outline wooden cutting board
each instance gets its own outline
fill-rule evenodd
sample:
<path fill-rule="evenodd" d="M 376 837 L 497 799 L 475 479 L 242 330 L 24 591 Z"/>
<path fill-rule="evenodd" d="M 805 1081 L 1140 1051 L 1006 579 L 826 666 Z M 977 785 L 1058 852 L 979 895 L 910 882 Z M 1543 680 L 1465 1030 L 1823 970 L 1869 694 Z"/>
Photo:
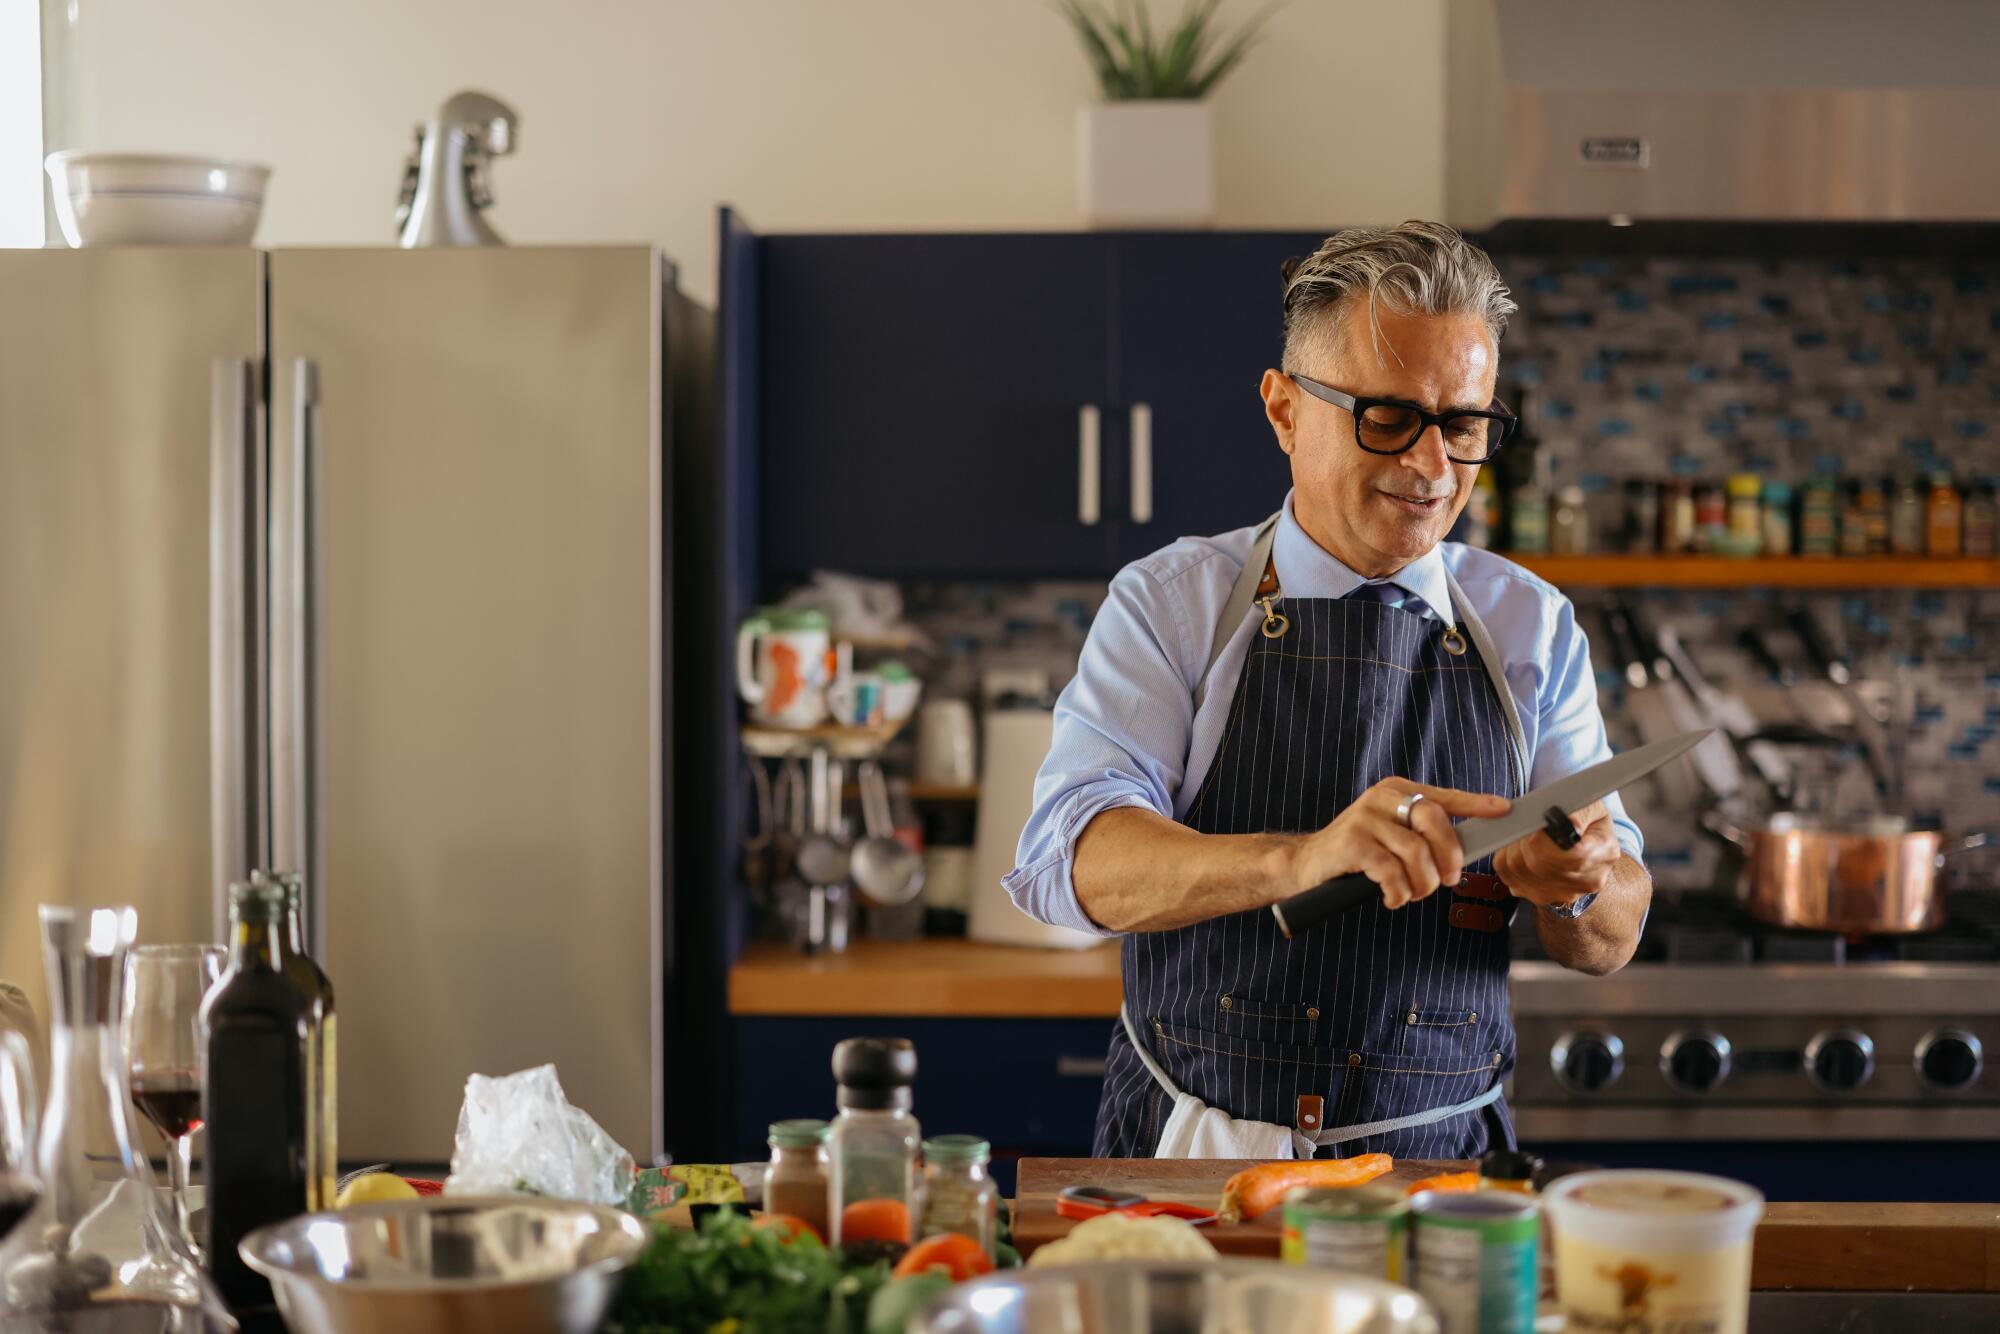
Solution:
<path fill-rule="evenodd" d="M 1014 1243 L 1024 1258 L 1036 1248 L 1067 1234 L 1077 1223 L 1056 1214 L 1057 1196 L 1062 1188 L 1073 1185 L 1093 1185 L 1214 1209 L 1219 1203 L 1223 1185 L 1231 1175 L 1255 1163 L 1247 1160 L 1088 1159 L 1024 1158 L 1019 1162 L 1014 1219 Z M 1210 1241 L 1224 1254 L 1275 1257 L 1279 1248 L 1280 1210 L 1274 1210 L 1259 1219 L 1233 1225 L 1217 1224 L 1203 1228 Z M 1378 1182 L 1403 1186 L 1433 1174 L 1469 1170 L 1471 1163 L 1460 1161 L 1401 1160 Z"/>
<path fill-rule="evenodd" d="M 1756 1235 L 1752 1274 L 1754 1289 L 1950 1292 L 2000 1292 L 2000 1205 L 1904 1203 L 1775 1203 L 1769 1203 Z M 1067 1184 L 1096 1185 L 1213 1208 L 1219 1203 L 1223 1182 L 1250 1162 L 1235 1160 L 1073 1159 L 1025 1158 L 1020 1161 L 1015 1207 L 1014 1242 L 1024 1257 L 1077 1226 L 1055 1214 L 1056 1194 Z M 1256 1221 L 1205 1227 L 1204 1233 L 1225 1255 L 1277 1256 L 1281 1214 L 1275 1210 Z M 1402 1185 L 1442 1172 L 1468 1170 L 1469 1162 L 1406 1160 L 1378 1181 Z"/>

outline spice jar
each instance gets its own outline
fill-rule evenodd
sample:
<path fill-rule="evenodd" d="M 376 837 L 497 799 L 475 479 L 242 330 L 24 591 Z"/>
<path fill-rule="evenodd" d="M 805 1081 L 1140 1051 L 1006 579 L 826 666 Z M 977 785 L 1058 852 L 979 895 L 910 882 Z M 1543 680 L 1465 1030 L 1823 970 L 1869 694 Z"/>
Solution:
<path fill-rule="evenodd" d="M 1567 485 L 1558 492 L 1550 522 L 1549 549 L 1552 554 L 1578 555 L 1590 550 L 1589 521 L 1585 491 L 1577 485 Z"/>
<path fill-rule="evenodd" d="M 1726 483 L 1726 532 L 1717 549 L 1726 554 L 1737 556 L 1755 556 L 1762 547 L 1761 480 L 1756 474 L 1740 473 L 1729 476 Z"/>
<path fill-rule="evenodd" d="M 1695 550 L 1695 535 L 1696 513 L 1693 483 L 1686 479 L 1676 479 L 1661 505 L 1661 537 L 1660 548 L 1663 554 L 1681 554 Z"/>
<path fill-rule="evenodd" d="M 1962 520 L 1962 555 L 1989 557 L 1996 555 L 1996 543 L 2000 543 L 2000 501 L 1996 501 L 1995 485 L 1991 482 L 1983 480 L 1974 485 L 1964 500 Z"/>
<path fill-rule="evenodd" d="M 858 1038 L 839 1042 L 833 1056 L 839 1113 L 829 1132 L 829 1214 L 833 1245 L 853 1241 L 911 1242 L 911 1209 L 920 1188 L 917 1165 L 920 1131 L 912 1110 L 912 1087 L 916 1074 L 916 1050 L 908 1039 Z"/>
<path fill-rule="evenodd" d="M 1961 550 L 1961 500 L 1949 474 L 1940 472 L 1933 475 L 1926 510 L 1926 550 L 1930 556 L 1957 556 Z"/>
<path fill-rule="evenodd" d="M 1710 483 L 1697 484 L 1694 490 L 1694 530 L 1693 549 L 1698 552 L 1713 553 L 1724 549 L 1727 529 L 1727 510 L 1723 489 Z"/>
<path fill-rule="evenodd" d="M 1792 554 L 1794 545 L 1792 504 L 1793 494 L 1791 486 L 1786 483 L 1774 480 L 1764 483 L 1761 502 L 1761 542 L 1763 554 L 1767 556 L 1786 556 Z"/>
<path fill-rule="evenodd" d="M 1838 539 L 1840 508 L 1838 493 L 1831 478 L 1816 477 L 1805 484 L 1800 510 L 1798 550 L 1804 556 L 1831 556 L 1839 549 Z"/>
<path fill-rule="evenodd" d="M 764 1208 L 767 1212 L 791 1215 L 810 1225 L 822 1242 L 828 1238 L 829 1218 L 828 1123 L 815 1119 L 794 1119 L 772 1123 L 769 1128 L 770 1161 L 765 1175 Z"/>
<path fill-rule="evenodd" d="M 1657 550 L 1660 538 L 1660 489 L 1654 482 L 1644 479 L 1631 479 L 1624 484 L 1625 500 L 1625 522 L 1624 545 L 1627 552 L 1633 554 L 1650 554 Z"/>
<path fill-rule="evenodd" d="M 951 1232 L 975 1239 L 990 1258 L 995 1257 L 998 1191 L 986 1168 L 991 1154 L 989 1142 L 976 1136 L 953 1134 L 926 1139 L 922 1144 L 925 1160 L 923 1217 L 920 1236 Z"/>
<path fill-rule="evenodd" d="M 1895 484 L 1888 514 L 1888 551 L 1899 556 L 1914 556 L 1924 553 L 1927 503 L 1914 477 L 1906 476 Z"/>

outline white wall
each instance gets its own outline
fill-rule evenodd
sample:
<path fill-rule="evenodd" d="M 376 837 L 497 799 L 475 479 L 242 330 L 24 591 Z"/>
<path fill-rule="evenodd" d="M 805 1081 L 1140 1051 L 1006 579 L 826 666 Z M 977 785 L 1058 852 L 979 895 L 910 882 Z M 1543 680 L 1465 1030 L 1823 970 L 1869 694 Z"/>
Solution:
<path fill-rule="evenodd" d="M 517 243 L 654 239 L 683 264 L 685 285 L 705 299 L 713 295 L 713 208 L 731 201 L 763 230 L 1074 227 L 1073 114 L 1094 87 L 1068 29 L 1046 0 L 351 0 L 308 5 L 296 0 L 85 0 L 73 79 L 77 122 L 93 147 L 220 153 L 275 165 L 260 244 L 386 243 L 410 128 L 449 93 L 471 85 L 503 97 L 522 113 L 519 152 L 495 165 L 495 226 Z M 1443 0 L 1290 0 L 1217 97 L 1221 226 L 1298 228 L 1436 214 L 1443 204 Z M 1156 15 L 1177 14 L 1181 0 L 1153 0 Z M 1229 0 L 1224 16 L 1250 13 L 1250 0 Z"/>

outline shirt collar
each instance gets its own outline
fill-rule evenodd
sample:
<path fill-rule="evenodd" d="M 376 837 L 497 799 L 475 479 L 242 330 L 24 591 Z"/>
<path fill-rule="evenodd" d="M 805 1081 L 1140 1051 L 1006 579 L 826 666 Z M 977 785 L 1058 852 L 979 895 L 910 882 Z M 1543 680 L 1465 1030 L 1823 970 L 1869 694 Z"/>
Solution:
<path fill-rule="evenodd" d="M 1272 555 L 1285 596 L 1336 599 L 1345 597 L 1367 581 L 1319 545 L 1299 524 L 1294 514 L 1292 493 L 1288 491 L 1273 542 Z M 1382 582 L 1393 582 L 1424 602 L 1447 625 L 1455 623 L 1440 544 L 1435 546 Z"/>

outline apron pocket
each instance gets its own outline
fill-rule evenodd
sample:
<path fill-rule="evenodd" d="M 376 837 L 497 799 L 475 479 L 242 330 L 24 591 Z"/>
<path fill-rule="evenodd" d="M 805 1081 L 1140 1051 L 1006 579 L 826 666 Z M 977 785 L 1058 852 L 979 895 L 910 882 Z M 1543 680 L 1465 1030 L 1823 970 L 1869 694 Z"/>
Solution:
<path fill-rule="evenodd" d="M 1403 1012 L 1397 1051 L 1404 1056 L 1435 1060 L 1446 1060 L 1455 1055 L 1466 1055 L 1473 1045 L 1480 1019 L 1479 1011 L 1468 1008 L 1426 1009 L 1412 1007 Z"/>
<path fill-rule="evenodd" d="M 1315 1002 L 1281 1000 L 1246 994 L 1240 991 L 1226 991 L 1210 997 L 1196 997 L 1188 1015 L 1196 1020 L 1194 1028 L 1245 1040 L 1311 1048 L 1319 1042 L 1322 1010 Z"/>
<path fill-rule="evenodd" d="M 1475 1052 L 1460 1051 L 1421 1055 L 1359 1051 L 1347 1054 L 1354 1073 L 1345 1083 L 1334 1126 L 1347 1125 L 1383 1120 L 1465 1101 L 1485 1091 L 1502 1071 L 1502 1052 L 1490 1050 Z"/>
<path fill-rule="evenodd" d="M 1140 1021 L 1141 1036 L 1150 1044 L 1154 1055 L 1180 1089 L 1237 1118 L 1293 1125 L 1300 1095 L 1320 1095 L 1328 1108 L 1336 1105 L 1341 1085 L 1351 1070 L 1346 1051 L 1303 1043 L 1278 1041 L 1172 1023 L 1150 1016 Z"/>

